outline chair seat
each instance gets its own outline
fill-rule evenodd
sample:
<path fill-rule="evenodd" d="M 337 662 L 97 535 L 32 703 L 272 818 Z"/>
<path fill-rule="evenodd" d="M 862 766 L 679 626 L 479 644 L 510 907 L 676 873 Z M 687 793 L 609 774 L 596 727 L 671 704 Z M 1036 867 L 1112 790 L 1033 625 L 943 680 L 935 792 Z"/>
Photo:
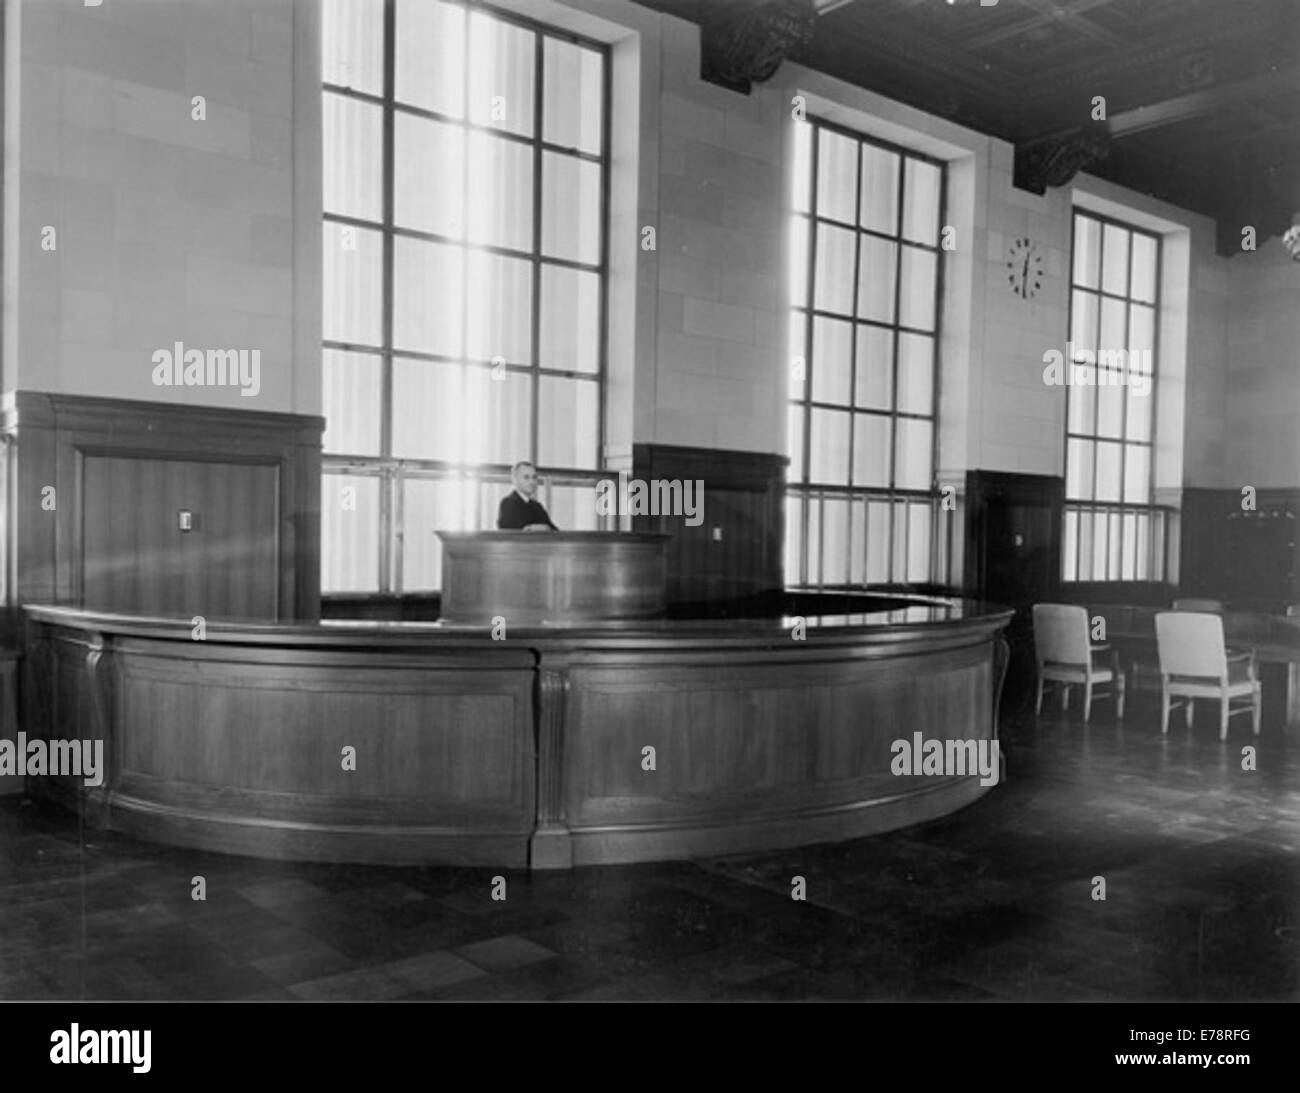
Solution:
<path fill-rule="evenodd" d="M 1046 663 L 1040 668 L 1045 678 L 1061 682 L 1076 682 L 1082 684 L 1088 682 L 1089 674 L 1084 665 L 1076 664 L 1062 664 Z M 1091 671 L 1091 680 L 1095 683 L 1110 682 L 1115 676 L 1111 667 L 1094 664 Z"/>
<path fill-rule="evenodd" d="M 1169 677 L 1168 689 L 1170 693 L 1193 697 L 1202 697 L 1219 698 L 1225 694 L 1230 698 L 1254 695 L 1259 688 L 1259 681 L 1248 679 L 1230 681 L 1226 688 L 1217 680 L 1209 680 L 1192 677 L 1175 677 Z"/>

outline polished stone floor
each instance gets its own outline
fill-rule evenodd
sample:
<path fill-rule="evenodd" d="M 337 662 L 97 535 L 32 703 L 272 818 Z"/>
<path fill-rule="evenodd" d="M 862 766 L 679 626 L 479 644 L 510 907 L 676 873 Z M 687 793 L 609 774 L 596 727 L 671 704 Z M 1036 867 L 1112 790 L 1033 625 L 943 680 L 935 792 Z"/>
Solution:
<path fill-rule="evenodd" d="M 1249 720 L 1236 717 L 1225 745 L 1206 706 L 1189 733 L 1179 715 L 1163 739 L 1149 695 L 1132 702 L 1122 728 L 1101 703 L 1089 726 L 1054 709 L 1037 722 L 1019 701 L 1004 720 L 1003 735 L 1010 776 L 979 803 L 942 821 L 893 835 L 781 853 L 543 875 L 507 874 L 506 902 L 490 899 L 492 870 L 287 865 L 163 848 L 80 828 L 75 815 L 18 797 L 0 797 L 0 999 L 1064 999 L 1300 999 L 1300 729 L 1267 719 L 1254 773 L 1240 769 Z M 791 900 L 791 877 L 806 878 L 807 901 Z M 191 900 L 193 876 L 205 877 L 206 901 Z M 1106 901 L 1093 900 L 1093 877 L 1105 878 Z"/>

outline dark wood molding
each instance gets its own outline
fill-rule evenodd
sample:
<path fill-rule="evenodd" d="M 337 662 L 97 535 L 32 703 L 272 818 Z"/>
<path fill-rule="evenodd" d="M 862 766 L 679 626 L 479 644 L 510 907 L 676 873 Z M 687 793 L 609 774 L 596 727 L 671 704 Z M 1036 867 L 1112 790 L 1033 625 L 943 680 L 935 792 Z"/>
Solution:
<path fill-rule="evenodd" d="M 114 468 L 138 466 L 148 481 L 173 480 L 183 489 L 237 515 L 250 503 L 271 514 L 270 548 L 275 573 L 259 575 L 273 584 L 263 615 L 284 620 L 319 618 L 320 444 L 324 423 L 321 417 L 19 390 L 6 396 L 1 427 L 16 469 L 7 482 L 6 510 L 9 516 L 8 603 L 36 600 L 82 604 L 86 593 L 88 506 L 105 503 L 86 487 L 88 471 L 101 484 Z M 164 504 L 160 497 L 145 496 L 120 514 L 124 525 L 146 519 L 146 506 Z M 224 557 L 230 589 L 249 577 L 234 557 Z M 222 567 L 223 557 L 201 557 L 195 550 L 183 567 Z M 54 486 L 55 508 L 42 508 L 42 490 Z M 92 530 L 100 535 L 105 514 L 96 514 Z M 208 572 L 208 584 L 227 578 Z M 219 555 L 230 545 L 213 543 Z"/>
<path fill-rule="evenodd" d="M 704 17 L 701 29 L 701 78 L 747 95 L 753 82 L 764 82 L 772 77 L 789 54 L 810 42 L 813 38 L 816 14 L 811 0 L 712 0 L 701 8 Z"/>
<path fill-rule="evenodd" d="M 1105 160 L 1109 153 L 1109 139 L 1103 125 L 1091 128 L 1078 128 L 1066 134 L 1018 144 L 1015 149 L 1014 170 L 1014 186 L 1041 195 L 1049 188 L 1067 185 L 1080 171 L 1086 170 Z"/>

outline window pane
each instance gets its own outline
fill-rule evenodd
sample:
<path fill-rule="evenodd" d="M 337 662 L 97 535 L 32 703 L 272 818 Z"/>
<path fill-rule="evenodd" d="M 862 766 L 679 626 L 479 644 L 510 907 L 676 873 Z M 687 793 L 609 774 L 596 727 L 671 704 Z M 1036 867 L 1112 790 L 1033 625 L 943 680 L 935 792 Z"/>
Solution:
<path fill-rule="evenodd" d="M 802 556 L 804 505 L 802 500 L 798 495 L 788 494 L 785 503 L 786 532 L 785 537 L 785 578 L 787 584 L 799 584 L 803 581 L 802 570 Z"/>
<path fill-rule="evenodd" d="M 553 523 L 558 527 L 565 530 L 593 531 L 600 529 L 600 518 L 596 506 L 596 491 L 594 485 L 566 486 L 552 484 L 546 495 L 545 505 Z"/>
<path fill-rule="evenodd" d="M 1138 445 L 1125 445 L 1125 475 L 1124 498 L 1126 502 L 1146 504 L 1150 502 L 1150 448 Z"/>
<path fill-rule="evenodd" d="M 909 159 L 907 165 L 903 233 L 905 238 L 936 246 L 938 242 L 941 172 L 939 168 L 931 164 Z"/>
<path fill-rule="evenodd" d="M 810 413 L 811 421 L 810 450 L 810 470 L 809 479 L 814 482 L 840 485 L 844 483 L 849 463 L 849 413 L 813 408 Z"/>
<path fill-rule="evenodd" d="M 1094 294 L 1076 289 L 1072 294 L 1071 339 L 1076 360 L 1080 350 L 1095 351 L 1098 341 L 1098 297 Z"/>
<path fill-rule="evenodd" d="M 1096 501 L 1119 501 L 1121 490 L 1121 444 L 1099 442 L 1096 446 L 1097 473 L 1096 478 Z"/>
<path fill-rule="evenodd" d="M 1131 294 L 1135 299 L 1150 303 L 1155 303 L 1157 242 L 1154 238 L 1135 232 L 1132 237 L 1132 271 Z"/>
<path fill-rule="evenodd" d="M 398 237 L 394 241 L 394 298 L 393 341 L 396 348 L 458 357 L 462 351 L 462 321 L 464 274 L 464 251 L 456 246 Z"/>
<path fill-rule="evenodd" d="M 923 490 L 932 486 L 932 424 L 928 421 L 900 418 L 895 421 L 895 484 L 898 488 Z"/>
<path fill-rule="evenodd" d="M 1064 521 L 1062 545 L 1062 579 L 1068 581 L 1077 580 L 1078 550 L 1077 552 L 1078 516 L 1077 512 L 1067 511 L 1064 516 Z"/>
<path fill-rule="evenodd" d="M 1098 352 L 1112 352 L 1127 349 L 1126 328 L 1126 305 L 1124 301 L 1106 297 L 1102 299 L 1100 337 L 1096 348 Z M 1098 363 L 1104 363 L 1100 357 Z"/>
<path fill-rule="evenodd" d="M 460 239 L 464 233 L 465 146 L 463 129 L 458 126 L 422 118 L 398 110 L 395 115 L 394 140 L 394 219 L 398 226 Z"/>
<path fill-rule="evenodd" d="M 820 127 L 819 132 L 817 175 L 817 215 L 851 224 L 855 221 L 857 188 L 857 143 L 847 137 Z"/>
<path fill-rule="evenodd" d="M 1135 554 L 1137 544 L 1136 523 L 1136 515 L 1132 513 L 1124 513 L 1122 520 L 1122 557 L 1121 580 L 1133 580 L 1135 576 L 1136 563 Z"/>
<path fill-rule="evenodd" d="M 323 478 L 321 504 L 322 523 L 321 562 L 322 590 L 326 592 L 361 592 L 377 590 L 379 580 L 379 478 L 365 476 L 325 474 Z"/>
<path fill-rule="evenodd" d="M 1069 439 L 1067 446 L 1066 496 L 1071 499 L 1084 500 L 1092 500 L 1093 466 L 1093 442 L 1087 440 Z"/>
<path fill-rule="evenodd" d="M 596 273 L 543 264 L 542 271 L 539 364 L 552 369 L 596 373 L 599 367 L 600 332 L 600 278 Z"/>
<path fill-rule="evenodd" d="M 598 459 L 598 387 L 596 383 L 542 376 L 540 382 L 538 461 L 545 465 L 580 468 L 595 466 Z"/>
<path fill-rule="evenodd" d="M 814 275 L 815 294 L 814 306 L 818 309 L 848 316 L 852 314 L 853 301 L 854 251 L 854 235 L 851 231 L 823 224 L 817 224 L 817 250 Z"/>
<path fill-rule="evenodd" d="M 442 545 L 435 532 L 473 530 L 494 525 L 495 519 L 488 525 L 475 496 L 477 484 L 471 479 L 457 476 L 450 478 L 408 477 L 403 483 L 403 519 L 404 525 L 402 591 L 434 590 L 441 587 Z"/>
<path fill-rule="evenodd" d="M 1078 384 L 1067 387 L 1068 413 L 1068 432 L 1080 434 L 1090 434 L 1095 432 L 1096 420 L 1096 388 L 1094 384 Z"/>
<path fill-rule="evenodd" d="M 597 52 L 549 37 L 544 42 L 544 76 L 543 139 L 548 142 L 599 155 L 602 145 L 603 59 Z"/>
<path fill-rule="evenodd" d="M 907 506 L 907 513 L 910 526 L 907 542 L 907 566 L 905 579 L 911 582 L 926 582 L 932 579 L 930 567 L 930 546 L 932 538 L 932 516 L 930 504 L 926 503 L 912 503 Z"/>
<path fill-rule="evenodd" d="M 471 360 L 491 361 L 499 357 L 512 364 L 529 364 L 531 360 L 532 266 L 529 261 L 485 252 L 470 252 L 467 257 L 467 294 L 466 356 Z"/>
<path fill-rule="evenodd" d="M 382 360 L 376 355 L 345 352 L 326 348 L 323 353 L 323 405 L 326 427 L 322 440 L 322 451 L 329 453 L 355 455 L 380 455 L 381 426 Z"/>
<path fill-rule="evenodd" d="M 1122 375 L 1119 371 L 1111 368 L 1100 368 L 1096 370 L 1097 392 L 1097 434 L 1101 436 L 1118 437 L 1122 435 L 1124 389 L 1118 382 Z"/>
<path fill-rule="evenodd" d="M 322 118 L 323 162 L 323 206 L 324 212 L 376 221 L 382 218 L 381 179 L 382 155 L 382 111 L 380 107 L 327 92 L 323 97 Z"/>
<path fill-rule="evenodd" d="M 891 235 L 897 234 L 899 169 L 900 157 L 896 154 L 864 143 L 862 147 L 861 209 L 860 222 L 862 227 Z"/>
<path fill-rule="evenodd" d="M 854 439 L 853 486 L 888 487 L 890 472 L 890 450 L 891 420 L 887 416 L 870 414 L 856 414 L 854 424 Z"/>
<path fill-rule="evenodd" d="M 863 235 L 861 239 L 861 250 L 859 274 L 858 313 L 859 318 L 888 323 L 894 322 L 896 264 L 897 244 L 871 236 Z"/>
<path fill-rule="evenodd" d="M 462 426 L 465 436 L 465 458 L 467 462 L 513 464 L 530 445 L 530 435 L 532 377 L 529 373 L 470 366 L 466 371 Z"/>
<path fill-rule="evenodd" d="M 322 6 L 322 80 L 326 82 L 377 95 L 382 93 L 383 0 L 327 0 Z"/>
<path fill-rule="evenodd" d="M 854 496 L 850 502 L 850 534 L 849 583 L 859 585 L 866 581 L 866 531 L 867 499 L 863 496 Z"/>
<path fill-rule="evenodd" d="M 882 502 L 870 502 L 868 510 L 867 545 L 867 580 L 872 583 L 884 583 L 890 579 L 890 571 L 893 518 L 893 506 Z"/>
<path fill-rule="evenodd" d="M 807 535 L 806 564 L 807 580 L 809 584 L 819 584 L 821 579 L 821 553 L 820 549 L 821 539 L 821 505 L 818 497 L 810 497 L 807 501 Z"/>
<path fill-rule="evenodd" d="M 1152 419 L 1154 411 L 1154 402 L 1150 386 L 1143 387 L 1132 383 L 1127 390 L 1126 415 L 1126 435 L 1127 440 L 1150 441 L 1152 437 Z"/>
<path fill-rule="evenodd" d="M 1095 289 L 1099 287 L 1100 242 L 1101 230 L 1100 222 L 1084 216 L 1076 216 L 1075 221 L 1073 279 L 1076 284 Z"/>
<path fill-rule="evenodd" d="M 935 325 L 936 288 L 937 282 L 937 258 L 935 253 L 905 246 L 902 250 L 900 306 L 899 324 L 931 332 Z"/>
<path fill-rule="evenodd" d="M 469 119 L 476 124 L 488 125 L 521 135 L 532 135 L 534 120 L 534 88 L 535 34 L 530 30 L 509 24 L 477 10 L 469 15 Z"/>
<path fill-rule="evenodd" d="M 850 400 L 850 388 L 852 373 L 852 325 L 848 322 L 817 317 L 814 322 L 812 381 L 812 396 L 815 401 L 847 405 Z"/>
<path fill-rule="evenodd" d="M 591 264 L 599 263 L 601 255 L 600 219 L 602 206 L 601 170 L 598 164 L 561 154 L 546 152 L 543 156 L 542 215 L 542 248 L 545 255 Z"/>
<path fill-rule="evenodd" d="M 469 161 L 468 237 L 472 242 L 531 251 L 533 230 L 532 215 L 533 160 L 531 150 L 527 145 L 481 132 L 471 132 L 468 139 Z"/>
<path fill-rule="evenodd" d="M 465 368 L 463 364 L 420 361 L 396 358 L 393 363 L 392 451 L 397 458 L 438 459 L 454 462 L 475 462 L 477 439 L 465 406 Z"/>
<path fill-rule="evenodd" d="M 823 500 L 823 526 L 822 531 L 823 553 L 823 583 L 844 584 L 848 580 L 849 547 L 849 506 L 847 498 L 828 497 Z"/>
<path fill-rule="evenodd" d="M 464 115 L 464 57 L 465 12 L 462 7 L 433 0 L 397 0 L 395 47 L 395 96 L 399 101 L 458 118 Z"/>
<path fill-rule="evenodd" d="M 330 340 L 378 346 L 382 338 L 382 243 L 380 232 L 325 221 L 323 228 L 323 338 Z"/>
<path fill-rule="evenodd" d="M 909 333 L 899 333 L 898 391 L 898 411 L 929 415 L 933 413 L 933 338 Z"/>
<path fill-rule="evenodd" d="M 885 410 L 892 410 L 893 333 L 890 329 L 862 324 L 857 325 L 857 348 L 855 402 L 858 407 Z"/>
<path fill-rule="evenodd" d="M 1124 229 L 1108 224 L 1103 227 L 1103 254 L 1102 287 L 1105 292 L 1123 294 L 1127 292 L 1129 255 L 1128 246 L 1129 232 Z"/>

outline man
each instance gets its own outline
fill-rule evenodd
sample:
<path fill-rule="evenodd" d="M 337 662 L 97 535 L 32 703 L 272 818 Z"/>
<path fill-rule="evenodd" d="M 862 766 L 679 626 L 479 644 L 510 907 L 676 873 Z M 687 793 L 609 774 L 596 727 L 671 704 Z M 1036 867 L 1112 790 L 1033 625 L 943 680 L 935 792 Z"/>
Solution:
<path fill-rule="evenodd" d="M 538 485 L 537 473 L 533 463 L 521 460 L 512 467 L 514 490 L 501 500 L 496 527 L 503 530 L 546 531 L 558 531 L 557 527 L 552 523 L 545 509 L 535 498 Z"/>

